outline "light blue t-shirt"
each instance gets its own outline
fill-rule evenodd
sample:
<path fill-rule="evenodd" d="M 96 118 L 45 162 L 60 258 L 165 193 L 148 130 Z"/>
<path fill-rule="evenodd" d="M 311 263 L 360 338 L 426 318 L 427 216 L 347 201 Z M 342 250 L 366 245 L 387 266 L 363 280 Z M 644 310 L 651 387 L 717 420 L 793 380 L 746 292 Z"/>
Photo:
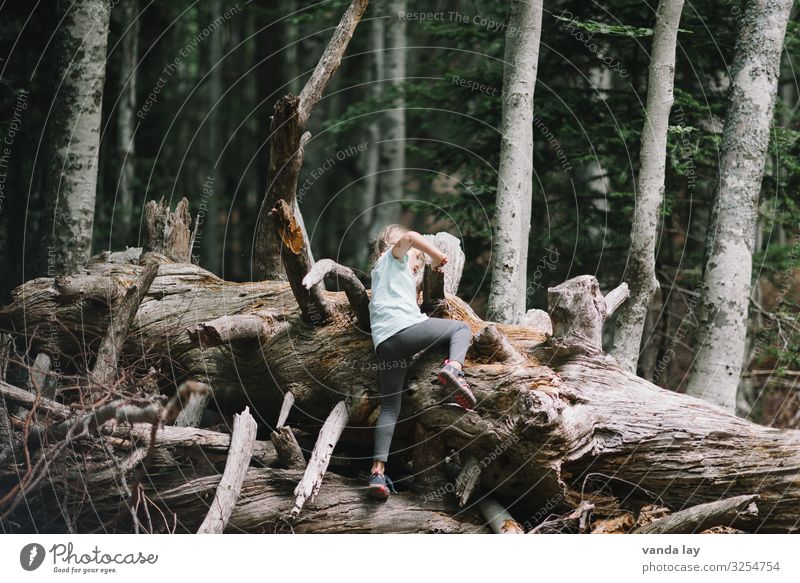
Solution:
<path fill-rule="evenodd" d="M 371 273 L 372 292 L 369 307 L 371 331 L 376 351 L 379 344 L 403 329 L 427 319 L 426 315 L 421 312 L 416 300 L 417 296 L 415 281 L 408 265 L 409 257 L 407 253 L 402 260 L 395 259 L 390 247 L 377 261 Z"/>

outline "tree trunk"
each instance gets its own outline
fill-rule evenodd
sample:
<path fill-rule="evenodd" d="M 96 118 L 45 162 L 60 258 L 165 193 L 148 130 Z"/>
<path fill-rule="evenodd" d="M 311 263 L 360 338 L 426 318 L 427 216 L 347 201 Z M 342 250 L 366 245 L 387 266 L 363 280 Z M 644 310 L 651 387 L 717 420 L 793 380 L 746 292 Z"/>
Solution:
<path fill-rule="evenodd" d="M 117 112 L 117 150 L 119 173 L 116 204 L 113 215 L 116 220 L 111 224 L 115 239 L 120 247 L 132 240 L 131 228 L 134 210 L 135 142 L 134 144 L 137 78 L 139 22 L 138 0 L 131 0 L 123 3 L 118 11 L 121 36 L 120 42 L 119 101 Z"/>
<path fill-rule="evenodd" d="M 107 0 L 78 0 L 74 2 L 59 2 L 57 8 L 60 21 L 54 52 L 57 72 L 54 81 L 57 86 L 48 132 L 49 155 L 44 190 L 50 198 L 48 206 L 53 228 L 46 234 L 49 244 L 43 246 L 42 271 L 52 275 L 73 273 L 90 259 L 97 179 L 101 112 L 110 8 Z"/>
<path fill-rule="evenodd" d="M 372 240 L 383 226 L 376 221 L 376 205 L 379 201 L 378 193 L 379 175 L 380 170 L 382 133 L 381 128 L 381 115 L 374 111 L 369 126 L 369 146 L 365 159 L 364 176 L 364 189 L 362 197 L 362 221 L 368 240 Z M 370 87 L 370 97 L 378 104 L 382 97 L 385 74 L 384 65 L 386 59 L 385 44 L 384 0 L 378 0 L 373 3 L 373 18 L 370 24 L 369 49 L 370 57 L 370 79 L 372 83 Z M 356 267 L 361 268 L 368 264 L 369 250 L 367 245 L 359 245 L 356 250 Z"/>
<path fill-rule="evenodd" d="M 406 158 L 405 151 L 406 125 L 405 99 L 402 93 L 407 73 L 407 38 L 406 34 L 407 22 L 399 16 L 407 11 L 407 0 L 387 0 L 380 4 L 379 8 L 386 7 L 389 17 L 384 24 L 386 36 L 383 68 L 387 79 L 386 85 L 393 96 L 392 105 L 384 112 L 382 141 L 380 148 L 381 171 L 378 177 L 378 205 L 374 210 L 374 219 L 373 234 L 377 234 L 386 225 L 398 222 L 401 212 L 399 201 L 405 198 L 404 184 L 405 180 Z"/>
<path fill-rule="evenodd" d="M 527 253 L 531 211 L 533 139 L 533 99 L 537 73 L 542 14 L 542 0 L 527 1 L 512 0 L 508 29 L 516 34 L 506 36 L 504 79 L 503 83 L 502 136 L 497 195 L 492 261 L 492 274 L 487 317 L 498 322 L 517 323 L 526 310 L 526 287 Z"/>
<path fill-rule="evenodd" d="M 612 354 L 624 369 L 636 373 L 648 308 L 659 286 L 655 271 L 655 246 L 659 222 L 659 213 L 664 197 L 667 136 L 670 111 L 672 106 L 677 36 L 684 0 L 660 0 L 656 13 L 649 71 L 645 122 L 641 137 L 640 164 L 628 262 L 625 277 L 630 287 L 631 297 L 622 307 L 617 320 Z"/>
<path fill-rule="evenodd" d="M 205 182 L 203 196 L 207 206 L 204 220 L 200 234 L 201 262 L 210 272 L 220 273 L 223 250 L 220 245 L 219 226 L 219 198 L 224 192 L 224 186 L 220 183 L 224 178 L 218 170 L 218 160 L 224 149 L 224 143 L 219 143 L 221 121 L 219 113 L 221 106 L 220 101 L 222 94 L 222 75 L 225 64 L 222 60 L 223 53 L 222 40 L 223 28 L 218 28 L 212 32 L 208 41 L 208 51 L 206 55 L 208 71 L 206 132 L 205 157 Z M 205 4 L 206 26 L 222 18 L 222 0 L 211 0 Z"/>
<path fill-rule="evenodd" d="M 718 183 L 707 241 L 703 293 L 699 308 L 699 348 L 686 390 L 688 394 L 703 398 L 729 411 L 734 411 L 744 354 L 751 286 L 752 256 L 760 190 L 773 116 L 783 43 L 789 15 L 793 2 L 789 0 L 757 0 L 749 4 L 744 14 L 731 69 L 732 84 L 722 141 Z"/>
<path fill-rule="evenodd" d="M 410 366 L 402 413 L 395 437 L 398 465 L 413 452 L 415 426 L 439 436 L 440 453 L 427 451 L 427 458 L 443 459 L 448 448 L 473 456 L 481 466 L 480 489 L 508 507 L 520 523 L 543 506 L 576 509 L 582 501 L 592 503 L 598 516 L 656 501 L 675 510 L 736 495 L 759 494 L 759 519 L 752 530 L 776 532 L 796 531 L 800 500 L 800 486 L 794 476 L 800 464 L 800 432 L 762 427 L 726 413 L 701 400 L 662 389 L 623 370 L 597 347 L 602 322 L 624 298 L 624 286 L 603 297 L 594 278 L 583 276 L 552 289 L 553 339 L 528 328 L 481 321 L 457 296 L 446 295 L 446 315 L 468 322 L 476 338 L 467 357 L 465 372 L 479 402 L 472 413 L 446 403 L 440 386 L 431 384 L 442 356 L 434 351 L 417 356 Z M 344 293 L 322 292 L 335 313 L 325 326 L 312 326 L 303 319 L 287 282 L 227 283 L 193 264 L 164 262 L 132 325 L 123 358 L 176 376 L 164 381 L 165 389 L 186 378 L 208 383 L 223 415 L 239 412 L 249 405 L 257 419 L 276 419 L 289 390 L 296 400 L 288 420 L 294 428 L 316 432 L 338 402 L 346 401 L 349 418 L 334 455 L 366 456 L 378 409 L 378 379 L 370 336 L 358 331 L 353 313 Z M 34 352 L 77 355 L 90 353 L 105 330 L 108 306 L 74 294 L 64 297 L 51 279 L 40 277 L 15 290 L 13 303 L 0 311 L 0 326 L 11 329 Z M 276 505 L 288 512 L 300 473 L 268 473 L 280 482 L 250 469 L 230 524 L 232 529 L 245 511 L 244 530 L 275 523 Z M 212 492 L 219 477 L 181 483 L 161 496 L 184 519 L 189 512 L 202 519 L 193 491 Z M 138 264 L 91 262 L 89 274 L 127 287 L 143 269 Z M 315 504 L 324 509 L 350 482 L 328 471 Z M 227 326 L 225 338 L 191 333 L 202 323 L 206 330 L 219 329 L 219 322 L 244 317 L 256 326 Z M 323 515 L 303 510 L 304 529 L 330 531 L 337 528 Z M 391 529 L 388 522 L 376 527 L 375 519 L 338 526 L 338 530 Z M 356 487 L 344 497 L 342 511 L 363 504 L 363 491 Z M 427 500 L 434 494 L 420 484 L 413 495 Z M 9 391 L 10 398 L 31 398 L 30 393 Z M 51 332 L 29 337 L 27 330 Z M 415 467 L 415 474 L 438 469 Z M 86 361 L 59 357 L 62 363 Z M 398 531 L 410 526 L 398 519 Z M 120 502 L 117 495 L 103 507 Z"/>
<path fill-rule="evenodd" d="M 254 255 L 255 278 L 273 280 L 285 278 L 281 257 L 282 247 L 268 214 L 279 200 L 284 200 L 294 212 L 297 222 L 302 226 L 303 222 L 297 206 L 297 184 L 304 157 L 304 147 L 312 136 L 306 129 L 309 118 L 319 102 L 331 79 L 338 69 L 355 29 L 367 7 L 368 0 L 352 0 L 309 79 L 298 96 L 286 95 L 276 103 L 270 127 L 270 158 L 267 176 L 267 191 L 264 196 L 255 236 Z"/>

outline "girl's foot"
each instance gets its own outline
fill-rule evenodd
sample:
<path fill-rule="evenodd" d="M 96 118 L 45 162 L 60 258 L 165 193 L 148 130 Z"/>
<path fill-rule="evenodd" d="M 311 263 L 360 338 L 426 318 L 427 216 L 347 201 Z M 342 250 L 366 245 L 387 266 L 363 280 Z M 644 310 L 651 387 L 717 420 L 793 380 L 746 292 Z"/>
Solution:
<path fill-rule="evenodd" d="M 444 365 L 438 374 L 438 379 L 443 385 L 451 390 L 453 398 L 458 405 L 465 409 L 471 409 L 478 403 L 468 384 L 464 378 L 464 373 L 459 367 L 451 363 L 449 359 L 445 359 Z"/>
<path fill-rule="evenodd" d="M 368 485 L 368 495 L 375 498 L 385 500 L 390 496 L 390 492 L 396 493 L 393 483 L 389 477 L 383 474 L 376 473 L 372 473 Z"/>

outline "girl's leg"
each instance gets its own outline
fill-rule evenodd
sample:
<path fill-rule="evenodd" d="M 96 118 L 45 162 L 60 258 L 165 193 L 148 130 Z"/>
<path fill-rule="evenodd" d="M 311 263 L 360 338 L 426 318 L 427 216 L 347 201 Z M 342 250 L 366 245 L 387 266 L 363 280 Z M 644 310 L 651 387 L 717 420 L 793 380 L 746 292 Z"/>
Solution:
<path fill-rule="evenodd" d="M 466 409 L 472 409 L 477 403 L 475 396 L 461 371 L 472 336 L 470 327 L 465 322 L 436 318 L 430 318 L 399 332 L 396 336 L 404 351 L 409 354 L 413 354 L 422 350 L 445 343 L 449 344 L 450 354 L 449 359 L 438 373 L 438 379 L 449 390 L 449 395 L 457 404 Z"/>
<path fill-rule="evenodd" d="M 379 370 L 381 397 L 381 411 L 375 429 L 375 435 L 373 472 L 383 473 L 383 465 L 387 460 L 396 422 L 399 415 L 402 401 L 402 393 L 406 372 L 406 361 L 394 348 L 393 337 L 383 342 L 379 347 L 378 364 L 382 365 Z"/>
<path fill-rule="evenodd" d="M 403 330 L 381 343 L 378 348 L 378 358 L 381 389 L 381 412 L 376 425 L 373 471 L 379 473 L 383 471 L 382 463 L 387 461 L 389 451 L 402 400 L 402 392 L 408 365 L 407 359 L 418 352 L 433 346 L 449 343 L 451 360 L 463 363 L 472 335 L 468 325 L 460 321 L 431 318 Z"/>
<path fill-rule="evenodd" d="M 449 359 L 463 365 L 472 337 L 471 330 L 467 324 L 461 321 L 436 318 L 428 318 L 428 319 L 403 330 L 391 338 L 397 341 L 393 344 L 401 348 L 404 353 L 411 355 L 431 347 L 449 344 Z"/>

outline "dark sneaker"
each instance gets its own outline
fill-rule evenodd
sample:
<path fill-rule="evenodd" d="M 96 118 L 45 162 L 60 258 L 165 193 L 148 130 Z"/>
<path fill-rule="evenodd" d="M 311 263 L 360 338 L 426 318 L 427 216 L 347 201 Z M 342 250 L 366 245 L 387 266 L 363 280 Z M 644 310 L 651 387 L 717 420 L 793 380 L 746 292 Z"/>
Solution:
<path fill-rule="evenodd" d="M 388 476 L 376 473 L 371 474 L 368 486 L 368 495 L 375 498 L 385 500 L 390 496 L 390 492 L 396 493 L 392 480 Z"/>
<path fill-rule="evenodd" d="M 464 377 L 463 371 L 450 364 L 450 359 L 445 359 L 443 368 L 438 372 L 438 379 L 449 391 L 455 402 L 465 409 L 472 409 L 477 403 L 476 399 Z"/>

